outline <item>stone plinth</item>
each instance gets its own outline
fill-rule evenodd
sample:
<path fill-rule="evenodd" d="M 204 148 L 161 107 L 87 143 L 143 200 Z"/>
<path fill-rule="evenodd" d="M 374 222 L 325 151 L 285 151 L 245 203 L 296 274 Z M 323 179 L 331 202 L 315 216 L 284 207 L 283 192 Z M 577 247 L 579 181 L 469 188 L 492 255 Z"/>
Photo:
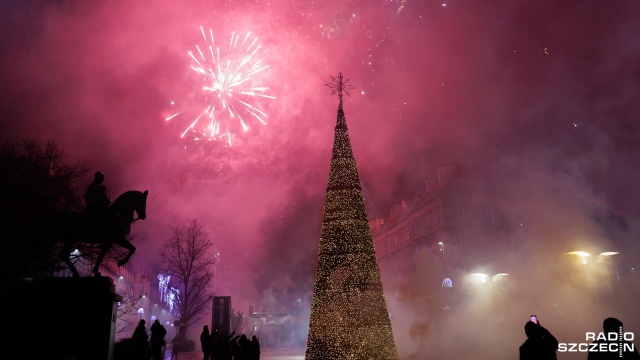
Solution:
<path fill-rule="evenodd" d="M 118 296 L 115 292 L 115 286 L 110 278 L 45 278 L 41 279 L 23 279 L 15 283 L 8 289 L 2 302 L 5 317 L 2 322 L 2 350 L 10 359 L 45 359 L 108 360 L 112 359 Z"/>

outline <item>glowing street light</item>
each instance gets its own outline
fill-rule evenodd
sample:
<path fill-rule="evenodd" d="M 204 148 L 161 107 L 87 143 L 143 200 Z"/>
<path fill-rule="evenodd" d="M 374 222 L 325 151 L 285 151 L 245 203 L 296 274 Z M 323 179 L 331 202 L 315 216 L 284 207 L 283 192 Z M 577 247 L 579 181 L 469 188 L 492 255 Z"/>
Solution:
<path fill-rule="evenodd" d="M 439 243 L 438 241 L 438 244 L 440 248 L 439 250 L 442 252 L 443 259 L 443 263 L 447 264 L 446 263 L 445 252 L 444 244 L 441 240 Z"/>
<path fill-rule="evenodd" d="M 591 256 L 588 252 L 582 251 L 572 251 L 570 252 L 565 253 L 567 254 L 574 255 L 578 256 L 582 258 Z"/>
<path fill-rule="evenodd" d="M 610 256 L 620 254 L 617 252 L 603 252 L 598 255 L 602 256 Z"/>
<path fill-rule="evenodd" d="M 510 274 L 504 273 L 499 273 L 491 276 L 483 273 L 474 273 L 470 275 L 474 278 L 473 279 L 480 283 L 487 283 L 488 281 L 497 282 L 495 281 L 500 281 L 504 276 L 508 276 Z"/>
<path fill-rule="evenodd" d="M 488 281 L 489 277 L 489 276 L 483 273 L 473 273 L 471 275 L 475 281 L 481 283 L 485 283 Z"/>
<path fill-rule="evenodd" d="M 590 265 L 591 261 L 592 255 L 589 253 L 585 251 L 571 251 L 571 252 L 564 253 L 570 255 L 575 255 L 579 257 L 582 264 L 585 265 L 589 263 Z M 619 254 L 618 252 L 610 251 L 606 251 L 596 255 L 598 256 L 607 257 Z"/>

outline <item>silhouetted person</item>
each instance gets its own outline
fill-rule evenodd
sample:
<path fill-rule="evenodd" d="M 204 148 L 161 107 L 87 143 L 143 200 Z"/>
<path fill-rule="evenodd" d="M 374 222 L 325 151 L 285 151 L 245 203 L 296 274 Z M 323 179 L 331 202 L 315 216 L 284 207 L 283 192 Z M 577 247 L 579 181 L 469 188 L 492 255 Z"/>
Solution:
<path fill-rule="evenodd" d="M 215 341 L 215 346 L 213 352 L 213 359 L 218 360 L 228 360 L 232 359 L 231 351 L 230 346 L 230 338 L 225 337 L 220 333 L 214 333 Z"/>
<path fill-rule="evenodd" d="M 256 335 L 253 335 L 251 340 L 250 343 L 250 354 L 249 359 L 252 360 L 259 360 L 260 358 L 260 345 Z"/>
<path fill-rule="evenodd" d="M 623 323 L 619 320 L 615 318 L 608 318 L 603 321 L 603 326 L 604 334 L 607 338 L 607 340 L 594 340 L 592 344 L 597 344 L 597 352 L 589 351 L 587 358 L 589 360 L 605 360 L 612 359 L 635 360 L 640 360 L 640 356 L 637 350 L 633 344 L 620 338 L 620 334 L 623 333 L 622 327 Z M 621 358 L 619 350 L 623 350 Z M 619 349 L 621 345 L 623 349 Z"/>
<path fill-rule="evenodd" d="M 178 335 L 176 335 L 172 340 L 172 354 L 171 359 L 178 359 L 178 355 L 180 351 L 181 344 L 180 339 Z"/>
<path fill-rule="evenodd" d="M 143 318 L 139 323 L 135 329 L 131 339 L 135 354 L 135 358 L 140 359 L 149 359 L 149 347 L 148 336 L 145 327 L 145 321 Z"/>
<path fill-rule="evenodd" d="M 165 344 L 164 338 L 167 332 L 164 326 L 156 319 L 150 328 L 151 332 L 150 342 L 151 350 L 151 356 L 153 360 L 162 360 L 163 358 L 162 349 Z"/>
<path fill-rule="evenodd" d="M 235 330 L 231 334 L 225 337 L 221 334 L 218 343 L 223 345 L 220 348 L 221 355 L 220 359 L 225 360 L 229 360 L 234 359 L 234 356 L 237 351 L 237 340 L 240 336 L 233 337 Z M 218 360 L 217 358 L 214 360 Z"/>
<path fill-rule="evenodd" d="M 234 360 L 237 358 L 239 360 L 249 360 L 250 358 L 250 340 L 245 336 L 247 335 L 242 334 L 238 340 L 238 349 L 239 353 L 234 357 Z"/>
<path fill-rule="evenodd" d="M 525 324 L 525 332 L 528 338 L 519 348 L 520 360 L 557 360 L 556 351 L 558 347 L 558 341 L 548 330 L 541 326 L 539 322 L 537 323 L 530 321 Z"/>
<path fill-rule="evenodd" d="M 202 350 L 204 356 L 203 360 L 209 360 L 210 354 L 211 356 L 212 346 L 212 339 L 207 325 L 205 325 L 201 334 L 200 335 L 201 350 Z"/>
<path fill-rule="evenodd" d="M 108 196 L 106 186 L 103 185 L 104 179 L 104 175 L 101 171 L 94 174 L 94 180 L 88 187 L 85 193 L 85 201 L 86 205 L 85 212 L 87 216 L 90 230 L 92 230 L 99 218 L 104 214 L 105 214 L 110 204 L 110 200 Z"/>
<path fill-rule="evenodd" d="M 232 338 L 229 341 L 229 346 L 231 351 L 231 355 L 234 360 L 239 359 L 241 355 L 241 350 L 240 345 L 238 342 L 239 337 L 240 339 L 240 335 L 233 337 L 232 337 L 235 332 L 235 331 L 228 337 Z"/>

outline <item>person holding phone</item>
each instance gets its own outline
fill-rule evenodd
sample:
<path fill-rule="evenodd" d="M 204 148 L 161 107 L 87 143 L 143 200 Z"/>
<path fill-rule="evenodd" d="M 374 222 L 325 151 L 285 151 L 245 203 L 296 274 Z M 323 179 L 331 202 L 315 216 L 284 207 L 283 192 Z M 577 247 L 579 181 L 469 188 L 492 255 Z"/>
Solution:
<path fill-rule="evenodd" d="M 558 341 L 547 329 L 541 326 L 537 316 L 535 315 L 531 315 L 530 320 L 525 325 L 525 333 L 527 336 L 527 340 L 519 347 L 520 360 L 557 360 L 556 352 L 558 347 Z"/>

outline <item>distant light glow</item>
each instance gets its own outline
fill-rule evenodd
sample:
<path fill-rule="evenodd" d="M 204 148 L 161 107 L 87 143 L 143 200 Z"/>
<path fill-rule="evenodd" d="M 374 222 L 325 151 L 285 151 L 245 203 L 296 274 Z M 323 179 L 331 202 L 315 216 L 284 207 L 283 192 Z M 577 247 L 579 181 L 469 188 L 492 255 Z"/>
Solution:
<path fill-rule="evenodd" d="M 481 273 L 475 273 L 471 274 L 472 278 L 477 282 L 483 283 L 487 283 L 490 280 L 494 282 L 499 281 L 504 277 L 510 275 L 507 273 L 499 273 L 491 276 L 487 274 Z"/>
<path fill-rule="evenodd" d="M 572 252 L 567 252 L 566 254 L 579 256 L 580 257 L 586 257 L 591 256 L 588 252 L 582 251 L 570 251 Z"/>
<path fill-rule="evenodd" d="M 620 254 L 617 252 L 613 252 L 609 251 L 611 252 L 603 252 L 598 255 L 605 256 L 610 256 Z"/>
<path fill-rule="evenodd" d="M 486 283 L 488 280 L 489 276 L 485 274 L 481 273 L 474 273 L 470 275 L 477 281 L 482 283 Z"/>
<path fill-rule="evenodd" d="M 451 288 L 453 287 L 452 280 L 449 278 L 445 278 L 442 283 L 442 287 L 447 287 Z"/>

